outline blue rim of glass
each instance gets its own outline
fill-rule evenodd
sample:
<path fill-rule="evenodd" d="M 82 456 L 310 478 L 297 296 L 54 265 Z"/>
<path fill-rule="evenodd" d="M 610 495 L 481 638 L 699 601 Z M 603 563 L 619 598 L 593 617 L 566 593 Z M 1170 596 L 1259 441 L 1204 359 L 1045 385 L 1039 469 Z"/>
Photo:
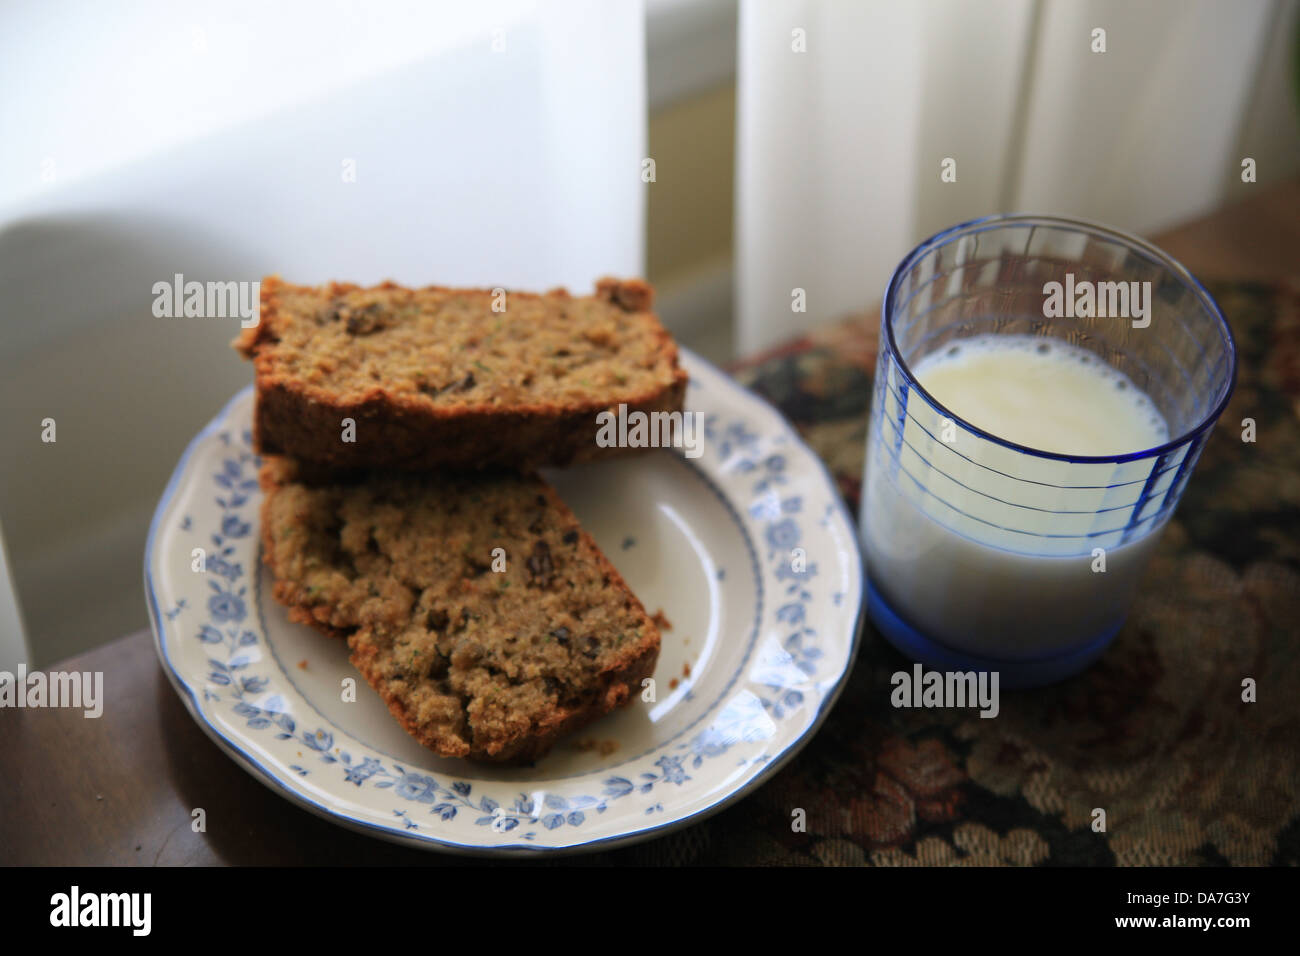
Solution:
<path fill-rule="evenodd" d="M 1234 391 L 1237 377 L 1237 348 L 1231 329 L 1217 303 L 1201 283 L 1185 266 L 1154 245 L 1130 233 L 1087 220 L 1032 214 L 1018 213 L 985 216 L 954 225 L 932 236 L 914 248 L 894 270 L 884 294 L 882 309 L 882 325 L 887 349 L 905 378 L 909 389 L 915 390 L 935 409 L 966 430 L 987 441 L 1027 455 L 1071 463 L 1109 463 L 1118 464 L 1163 456 L 1196 440 L 1217 422 Z M 1055 453 L 1019 444 L 992 434 L 963 419 L 938 401 L 921 386 L 902 357 L 895 340 L 891 305 L 903 276 L 928 253 L 959 238 L 1002 227 L 1018 225 L 1070 229 L 1115 240 L 1147 255 L 1193 292 L 1209 315 L 1216 320 L 1225 342 L 1230 374 L 1214 406 L 1196 425 L 1177 438 L 1146 450 L 1116 455 L 1084 456 Z"/>

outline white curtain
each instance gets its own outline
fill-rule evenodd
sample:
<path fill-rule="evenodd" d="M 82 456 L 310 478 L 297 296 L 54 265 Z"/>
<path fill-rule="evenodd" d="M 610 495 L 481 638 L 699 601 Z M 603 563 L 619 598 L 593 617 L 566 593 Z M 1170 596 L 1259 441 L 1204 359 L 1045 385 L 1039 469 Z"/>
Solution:
<path fill-rule="evenodd" d="M 1030 211 L 1095 219 L 1134 231 L 1151 231 L 1211 209 L 1237 184 L 1241 156 L 1252 156 L 1274 181 L 1300 169 L 1289 91 L 1293 69 L 1285 36 L 1295 36 L 1295 0 L 1143 0 L 1001 0 L 973 3 L 963 0 L 863 0 L 768 0 L 742 3 L 739 27 L 735 268 L 738 350 L 743 353 L 770 345 L 820 321 L 876 307 L 892 269 L 913 244 L 950 224 L 995 212 Z M 941 182 L 941 163 L 954 159 L 956 182 Z M 1105 29 L 1105 52 L 1093 52 L 1094 29 Z"/>
<path fill-rule="evenodd" d="M 146 624 L 138 573 L 148 517 L 185 443 L 252 374 L 228 347 L 238 322 L 155 319 L 151 314 L 152 284 L 180 272 L 195 280 L 252 280 L 275 271 L 291 282 L 338 279 L 587 290 L 601 274 L 638 275 L 643 266 L 646 133 L 643 14 L 640 0 L 456 3 L 209 0 L 99 4 L 33 0 L 0 9 L 0 409 L 0 514 L 32 656 L 39 664 Z M 57 419 L 57 445 L 43 445 L 36 436 L 46 415 Z M 13 628 L 5 582 L 0 575 L 0 627 Z M 19 642 L 0 635 L 0 670 Z"/>

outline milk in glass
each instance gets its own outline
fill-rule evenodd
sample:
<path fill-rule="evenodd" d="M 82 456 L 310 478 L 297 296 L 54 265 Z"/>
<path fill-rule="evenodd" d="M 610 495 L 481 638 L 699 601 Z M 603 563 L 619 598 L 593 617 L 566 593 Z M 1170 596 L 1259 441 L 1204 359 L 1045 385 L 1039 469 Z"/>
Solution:
<path fill-rule="evenodd" d="M 882 409 L 868 449 L 862 532 L 870 579 L 883 598 L 902 619 L 931 638 L 961 651 L 997 659 L 1018 660 L 1048 657 L 1102 636 L 1118 627 L 1165 518 L 1157 503 L 1182 469 L 1180 459 L 1080 465 L 1031 455 L 978 437 L 955 422 L 955 417 L 1007 442 L 1057 455 L 1103 457 L 1146 451 L 1169 441 L 1168 427 L 1152 400 L 1127 377 L 1093 353 L 1056 339 L 1014 335 L 982 335 L 953 342 L 920 359 L 911 369 L 916 381 L 942 408 L 935 409 L 892 366 L 878 384 Z"/>

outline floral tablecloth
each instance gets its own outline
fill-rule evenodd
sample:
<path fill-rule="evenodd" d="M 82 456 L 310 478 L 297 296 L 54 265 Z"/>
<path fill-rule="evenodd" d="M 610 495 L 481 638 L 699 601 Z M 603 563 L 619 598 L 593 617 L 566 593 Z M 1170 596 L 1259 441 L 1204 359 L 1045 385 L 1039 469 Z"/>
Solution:
<path fill-rule="evenodd" d="M 1103 658 L 1083 675 L 1051 688 L 1003 693 L 998 718 L 981 720 L 976 711 L 903 710 L 890 707 L 890 675 L 908 664 L 868 625 L 850 681 L 820 732 L 793 761 L 759 791 L 710 820 L 640 846 L 589 857 L 591 862 L 659 864 L 926 865 L 1300 865 L 1300 284 L 1299 280 L 1280 284 L 1210 283 L 1232 326 L 1240 353 L 1238 386 L 1148 570 L 1126 626 Z M 830 467 L 856 515 L 877 334 L 876 322 L 862 316 L 829 326 L 735 368 L 737 378 L 781 408 Z M 1243 442 L 1241 422 L 1250 417 L 1256 422 L 1256 441 Z M 1242 680 L 1256 681 L 1257 701 L 1242 702 Z M 791 813 L 802 807 L 807 831 L 794 833 Z M 1095 808 L 1105 809 L 1105 832 L 1093 828 Z"/>

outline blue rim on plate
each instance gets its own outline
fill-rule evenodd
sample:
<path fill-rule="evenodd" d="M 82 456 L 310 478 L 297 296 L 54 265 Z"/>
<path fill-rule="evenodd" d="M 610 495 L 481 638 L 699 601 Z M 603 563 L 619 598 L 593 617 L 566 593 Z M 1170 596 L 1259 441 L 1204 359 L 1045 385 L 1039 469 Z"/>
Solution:
<path fill-rule="evenodd" d="M 238 393 L 186 448 L 152 518 L 144 559 L 145 592 L 160 662 L 187 708 L 208 736 L 265 785 L 323 819 L 393 842 L 465 854 L 518 856 L 588 852 L 647 840 L 705 819 L 764 784 L 812 738 L 839 696 L 856 657 L 865 621 L 865 580 L 855 527 L 826 467 L 774 408 L 685 349 L 681 358 L 692 378 L 686 408 L 705 412 L 705 455 L 692 465 L 742 528 L 747 548 L 766 547 L 767 566 L 754 571 L 780 599 L 755 610 L 754 633 L 729 679 L 716 675 L 721 691 L 702 711 L 698 702 L 681 719 L 692 721 L 637 755 L 563 774 L 547 757 L 525 780 L 472 779 L 478 767 L 426 754 L 443 769 L 410 768 L 328 718 L 291 678 L 261 618 L 260 536 L 252 530 L 258 497 L 246 472 L 256 466 L 246 425 L 232 418 L 251 407 L 251 386 Z M 180 532 L 197 535 L 188 513 L 180 526 L 163 528 L 180 498 L 220 518 L 215 553 L 203 575 L 157 574 L 160 540 L 173 544 L 173 560 L 189 562 L 189 541 L 176 546 Z M 199 501 L 200 461 L 222 457 L 216 496 Z M 260 661 L 263 644 L 277 667 L 269 676 L 247 676 L 249 651 Z M 247 562 L 257 611 L 246 623 L 249 584 L 234 590 Z M 814 582 L 817 559 L 832 566 L 821 581 L 840 584 L 832 594 Z M 209 617 L 195 629 L 201 601 L 186 602 L 203 583 Z M 796 570 L 785 556 L 807 544 L 811 557 Z M 687 460 L 660 452 L 664 459 L 642 468 L 680 467 Z M 505 790 L 541 789 L 507 807 Z M 331 725 L 311 733 L 298 724 L 318 717 Z M 233 431 L 244 444 L 235 461 L 229 457 Z M 210 656 L 226 641 L 232 652 L 224 663 Z M 658 787 L 648 809 L 631 800 Z M 738 717 L 734 705 L 742 696 L 754 715 Z M 287 763 L 289 747 L 305 762 L 318 760 L 310 767 Z M 578 786 L 600 791 L 601 796 L 573 795 Z M 278 605 L 266 604 L 267 614 L 284 616 Z M 708 718 L 703 731 L 679 741 Z"/>

